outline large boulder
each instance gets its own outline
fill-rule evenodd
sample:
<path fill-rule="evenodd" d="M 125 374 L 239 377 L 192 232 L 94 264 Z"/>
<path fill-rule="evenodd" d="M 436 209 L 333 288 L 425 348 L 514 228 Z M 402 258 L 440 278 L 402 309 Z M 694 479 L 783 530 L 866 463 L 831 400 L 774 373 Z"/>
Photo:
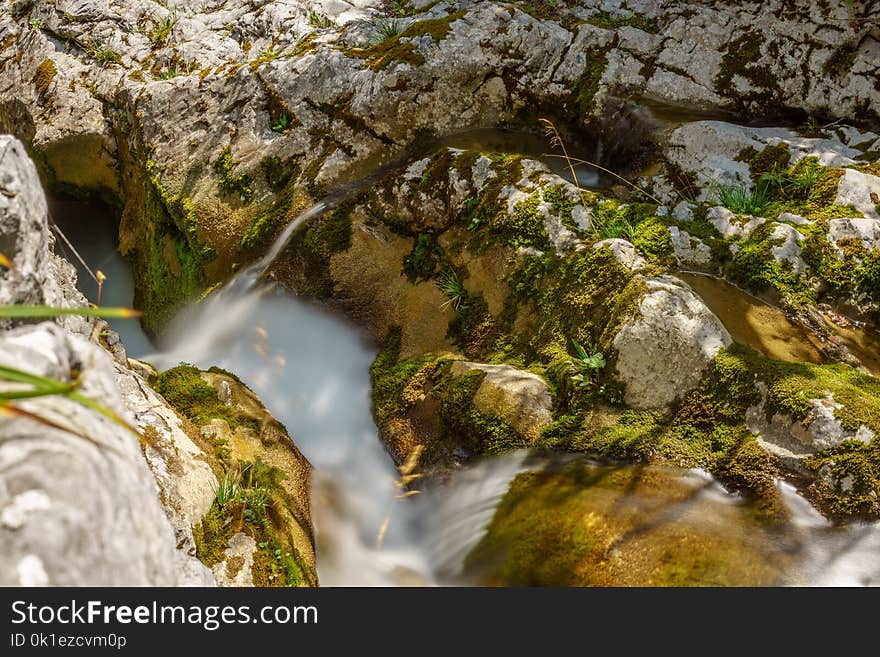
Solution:
<path fill-rule="evenodd" d="M 160 501 L 155 479 L 144 461 L 137 434 L 98 412 L 60 394 L 16 402 L 17 411 L 0 418 L 0 483 L 0 545 L 5 556 L 0 581 L 4 585 L 153 586 L 208 585 L 214 582 L 206 568 L 177 548 L 174 533 Z M 0 339 L 0 364 L 67 383 L 78 381 L 78 393 L 101 404 L 127 422 L 133 422 L 118 389 L 112 359 L 105 351 L 81 337 L 67 334 L 56 324 L 45 323 L 7 331 Z M 4 391 L 22 386 L 2 383 Z"/>
<path fill-rule="evenodd" d="M 638 311 L 633 318 L 626 322 L 612 341 L 617 351 L 616 374 L 626 387 L 625 400 L 631 407 L 643 409 L 667 407 L 693 389 L 705 374 L 713 358 L 719 350 L 730 345 L 733 339 L 718 319 L 686 283 L 670 276 L 643 279 L 647 289 L 638 304 Z"/>

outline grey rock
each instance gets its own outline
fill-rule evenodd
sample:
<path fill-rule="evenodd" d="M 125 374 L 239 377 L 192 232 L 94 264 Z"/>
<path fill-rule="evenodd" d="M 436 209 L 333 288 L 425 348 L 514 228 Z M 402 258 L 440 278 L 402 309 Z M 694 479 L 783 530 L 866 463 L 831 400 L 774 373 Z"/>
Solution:
<path fill-rule="evenodd" d="M 644 279 L 646 291 L 640 302 L 638 316 L 626 322 L 614 339 L 613 344 L 618 353 L 616 367 L 618 378 L 626 384 L 625 401 L 631 406 L 642 409 L 667 407 L 695 387 L 707 370 L 712 359 L 719 350 L 730 345 L 733 339 L 718 319 L 685 283 L 671 276 Z"/>

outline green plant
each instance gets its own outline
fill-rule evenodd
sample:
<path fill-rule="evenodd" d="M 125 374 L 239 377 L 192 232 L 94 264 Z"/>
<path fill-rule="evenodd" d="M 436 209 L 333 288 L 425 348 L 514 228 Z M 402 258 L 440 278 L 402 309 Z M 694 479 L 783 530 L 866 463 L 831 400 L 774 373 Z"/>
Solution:
<path fill-rule="evenodd" d="M 152 29 L 148 35 L 153 49 L 161 48 L 167 41 L 177 21 L 176 15 L 172 13 L 163 20 L 154 20 Z"/>
<path fill-rule="evenodd" d="M 117 65 L 121 63 L 121 56 L 116 52 L 110 49 L 104 47 L 97 41 L 93 39 L 85 46 L 86 53 L 104 67 L 110 65 Z"/>
<path fill-rule="evenodd" d="M 239 501 L 241 496 L 241 490 L 240 473 L 227 472 L 219 481 L 215 493 L 215 498 L 218 504 L 222 507 L 228 504 Z"/>
<path fill-rule="evenodd" d="M 310 11 L 308 21 L 310 26 L 317 28 L 326 28 L 333 27 L 334 24 L 332 20 L 325 16 L 314 11 Z"/>
<path fill-rule="evenodd" d="M 586 388 L 593 384 L 598 378 L 599 373 L 606 365 L 606 361 L 602 353 L 594 347 L 591 347 L 589 354 L 584 348 L 576 339 L 572 338 L 571 341 L 577 354 L 577 358 L 571 360 L 571 367 L 574 372 L 570 379 L 580 388 Z"/>
<path fill-rule="evenodd" d="M 408 21 L 395 18 L 379 17 L 376 17 L 362 22 L 367 28 L 370 35 L 365 45 L 368 46 L 383 43 L 401 34 L 408 27 Z"/>
<path fill-rule="evenodd" d="M 459 279 L 455 269 L 449 268 L 440 273 L 437 279 L 436 284 L 447 300 L 441 307 L 445 307 L 451 305 L 456 312 L 462 311 L 467 306 L 467 290 Z"/>
<path fill-rule="evenodd" d="M 43 20 L 35 18 L 28 21 L 29 26 L 34 30 L 40 30 L 43 25 Z"/>
<path fill-rule="evenodd" d="M 176 67 L 170 67 L 158 73 L 155 78 L 159 80 L 168 80 L 173 78 L 178 77 L 179 73 Z"/>
<path fill-rule="evenodd" d="M 97 445 L 102 446 L 88 436 L 54 421 L 16 406 L 13 401 L 56 395 L 65 397 L 105 417 L 139 436 L 137 430 L 112 410 L 78 392 L 81 374 L 77 371 L 68 383 L 52 378 L 26 372 L 17 368 L 0 366 L 0 380 L 29 387 L 22 389 L 0 391 L 0 415 L 25 418 L 39 422 L 47 426 L 71 433 Z M 14 319 L 25 318 L 53 318 L 64 315 L 73 315 L 95 317 L 134 317 L 140 315 L 136 311 L 122 308 L 69 308 L 18 305 L 14 306 L 0 306 L 0 318 Z M 0 253 L 0 264 L 12 269 L 12 263 Z"/>
<path fill-rule="evenodd" d="M 286 113 L 281 113 L 277 120 L 271 125 L 271 129 L 276 132 L 281 133 L 285 133 L 289 130 L 290 124 L 290 119 Z"/>
<path fill-rule="evenodd" d="M 767 183 L 759 182 L 753 190 L 744 184 L 720 185 L 716 186 L 716 195 L 718 200 L 722 205 L 736 213 L 760 216 L 767 208 L 769 204 Z"/>

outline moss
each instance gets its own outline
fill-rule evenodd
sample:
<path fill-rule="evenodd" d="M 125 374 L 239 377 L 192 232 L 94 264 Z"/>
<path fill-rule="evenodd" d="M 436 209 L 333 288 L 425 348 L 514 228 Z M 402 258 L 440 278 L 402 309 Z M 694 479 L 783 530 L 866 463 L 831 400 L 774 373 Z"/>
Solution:
<path fill-rule="evenodd" d="M 584 52 L 585 65 L 581 74 L 574 84 L 572 89 L 578 121 L 586 125 L 593 121 L 596 109 L 596 102 L 595 98 L 598 91 L 602 77 L 608 64 L 607 55 L 607 49 L 589 49 Z"/>
<path fill-rule="evenodd" d="M 263 159 L 261 163 L 261 168 L 263 172 L 268 186 L 272 191 L 277 192 L 284 188 L 291 180 L 297 176 L 300 170 L 299 166 L 294 160 L 283 160 L 276 156 L 270 156 Z"/>
<path fill-rule="evenodd" d="M 763 175 L 777 169 L 787 168 L 791 158 L 791 154 L 786 143 L 765 146 L 760 152 L 751 146 L 746 148 L 738 155 L 737 159 L 748 164 L 752 181 L 757 183 Z"/>
<path fill-rule="evenodd" d="M 291 192 L 285 192 L 280 195 L 265 209 L 259 213 L 242 237 L 240 245 L 243 250 L 248 250 L 258 248 L 266 244 L 288 220 L 293 203 Z"/>
<path fill-rule="evenodd" d="M 787 558 L 778 547 L 778 538 L 752 518 L 743 507 L 705 507 L 677 472 L 661 468 L 598 466 L 575 460 L 516 476 L 500 502 L 483 538 L 465 560 L 465 572 L 483 584 L 525 586 L 701 586 L 778 584 Z M 688 521 L 687 514 L 696 506 L 701 514 L 726 514 L 721 528 Z"/>
<path fill-rule="evenodd" d="M 749 32 L 729 42 L 723 55 L 715 82 L 716 91 L 721 95 L 731 98 L 740 109 L 746 110 L 752 105 L 766 111 L 778 111 L 782 94 L 782 90 L 769 65 L 759 63 L 762 58 L 761 46 L 766 40 L 765 36 L 758 32 Z M 738 91 L 734 81 L 734 77 L 741 77 L 748 81 L 755 89 L 745 93 Z"/>
<path fill-rule="evenodd" d="M 849 42 L 842 45 L 835 50 L 824 63 L 822 69 L 824 74 L 835 79 L 841 78 L 849 74 L 854 63 L 858 50 L 858 43 L 854 42 Z"/>
<path fill-rule="evenodd" d="M 254 193 L 252 175 L 245 173 L 235 173 L 237 166 L 231 151 L 231 147 L 227 145 L 219 154 L 212 164 L 214 171 L 218 175 L 217 179 L 218 187 L 225 192 L 239 196 L 243 202 L 248 203 L 253 199 Z"/>
<path fill-rule="evenodd" d="M 204 424 L 212 419 L 224 419 L 233 430 L 240 426 L 248 427 L 258 432 L 260 432 L 260 423 L 244 413 L 235 410 L 221 401 L 214 387 L 203 380 L 200 371 L 191 365 L 183 364 L 160 373 L 151 379 L 151 384 L 177 411 L 197 424 Z"/>
<path fill-rule="evenodd" d="M 774 227 L 773 223 L 766 223 L 753 230 L 734 257 L 727 272 L 731 280 L 742 284 L 750 289 L 758 291 L 774 290 L 785 302 L 801 305 L 816 301 L 810 290 L 799 275 L 794 273 L 789 263 L 785 261 L 781 264 L 775 260 L 772 249 L 781 244 L 783 240 L 772 238 Z"/>
<path fill-rule="evenodd" d="M 385 339 L 383 349 L 377 356 L 370 368 L 373 412 L 377 424 L 380 428 L 397 412 L 405 411 L 406 407 L 401 398 L 404 388 L 412 378 L 432 358 L 424 357 L 400 361 L 401 335 L 401 327 L 392 327 Z"/>
<path fill-rule="evenodd" d="M 36 69 L 32 79 L 37 94 L 40 98 L 44 98 L 49 87 L 54 80 L 57 74 L 57 69 L 54 63 L 51 59 L 46 59 L 39 64 Z"/>
<path fill-rule="evenodd" d="M 478 411 L 473 404 L 473 399 L 485 376 L 485 372 L 473 372 L 458 376 L 438 376 L 439 381 L 431 390 L 431 396 L 438 401 L 438 412 L 442 439 L 450 444 L 465 444 L 470 451 L 477 454 L 496 455 L 527 446 L 527 441 L 502 419 L 498 415 Z M 447 368 L 451 363 L 444 364 Z"/>
<path fill-rule="evenodd" d="M 544 251 L 552 248 L 548 235 L 544 226 L 544 218 L 541 208 L 543 200 L 540 192 L 536 191 L 527 198 L 516 203 L 511 214 L 501 211 L 492 218 L 492 229 L 501 239 L 504 243 L 515 248 L 530 246 Z"/>
<path fill-rule="evenodd" d="M 663 265 L 668 266 L 674 263 L 674 250 L 668 226 L 656 218 L 652 218 L 637 225 L 634 231 L 632 239 L 634 246 L 650 260 Z"/>
<path fill-rule="evenodd" d="M 370 68 L 375 71 L 383 70 L 393 63 L 401 63 L 413 66 L 419 66 L 425 63 L 425 59 L 415 46 L 412 40 L 425 36 L 430 36 L 436 44 L 447 36 L 451 29 L 451 23 L 463 17 L 467 11 L 458 11 L 441 18 L 423 20 L 412 23 L 402 32 L 382 42 L 363 48 L 357 48 L 346 51 L 346 55 L 367 60 Z"/>
<path fill-rule="evenodd" d="M 415 282 L 431 279 L 434 275 L 438 265 L 445 257 L 432 234 L 420 233 L 414 241 L 413 248 L 410 254 L 404 257 L 403 270 L 411 282 Z"/>
<path fill-rule="evenodd" d="M 561 185 L 556 185 L 547 187 L 542 190 L 544 201 L 550 205 L 550 211 L 554 216 L 558 217 L 563 224 L 565 226 L 577 234 L 582 232 L 573 219 L 573 211 L 577 203 L 571 196 L 565 186 Z"/>
<path fill-rule="evenodd" d="M 806 467 L 817 476 L 817 481 L 808 488 L 808 494 L 831 518 L 839 520 L 848 520 L 854 518 L 873 520 L 880 518 L 880 439 L 874 438 L 868 445 L 857 441 L 845 441 L 839 446 L 820 452 L 806 460 Z"/>
<path fill-rule="evenodd" d="M 618 29 L 622 27 L 633 27 L 654 34 L 658 33 L 659 27 L 656 19 L 633 12 L 627 14 L 613 15 L 608 12 L 601 11 L 588 18 L 586 22 L 595 25 L 604 29 Z"/>

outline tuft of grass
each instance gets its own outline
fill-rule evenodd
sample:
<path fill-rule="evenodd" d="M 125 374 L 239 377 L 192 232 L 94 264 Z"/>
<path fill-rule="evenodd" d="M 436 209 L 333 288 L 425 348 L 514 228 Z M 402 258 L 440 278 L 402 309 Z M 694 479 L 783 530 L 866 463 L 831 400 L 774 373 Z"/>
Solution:
<path fill-rule="evenodd" d="M 121 64 L 121 58 L 120 54 L 113 50 L 102 46 L 98 41 L 93 39 L 85 46 L 86 53 L 104 67 L 111 65 L 116 65 Z"/>
<path fill-rule="evenodd" d="M 448 300 L 440 307 L 445 307 L 451 305 L 456 312 L 462 311 L 467 305 L 467 300 L 468 294 L 466 289 L 459 279 L 455 269 L 449 268 L 440 273 L 436 281 L 436 285 Z"/>
<path fill-rule="evenodd" d="M 309 26 L 317 28 L 329 28 L 334 26 L 333 20 L 324 15 L 314 11 L 310 11 L 308 20 Z"/>
<path fill-rule="evenodd" d="M 768 192 L 768 183 L 761 181 L 752 189 L 743 184 L 725 185 L 718 185 L 716 189 L 716 195 L 719 202 L 725 207 L 736 213 L 741 214 L 760 216 L 766 211 L 769 205 Z"/>
<path fill-rule="evenodd" d="M 173 13 L 163 20 L 153 20 L 153 25 L 148 34 L 151 45 L 154 50 L 160 48 L 165 45 L 177 21 L 177 16 Z"/>
<path fill-rule="evenodd" d="M 363 47 L 367 47 L 386 42 L 400 35 L 408 26 L 408 21 L 396 18 L 380 17 L 376 17 L 362 22 L 368 29 L 370 35 Z"/>

